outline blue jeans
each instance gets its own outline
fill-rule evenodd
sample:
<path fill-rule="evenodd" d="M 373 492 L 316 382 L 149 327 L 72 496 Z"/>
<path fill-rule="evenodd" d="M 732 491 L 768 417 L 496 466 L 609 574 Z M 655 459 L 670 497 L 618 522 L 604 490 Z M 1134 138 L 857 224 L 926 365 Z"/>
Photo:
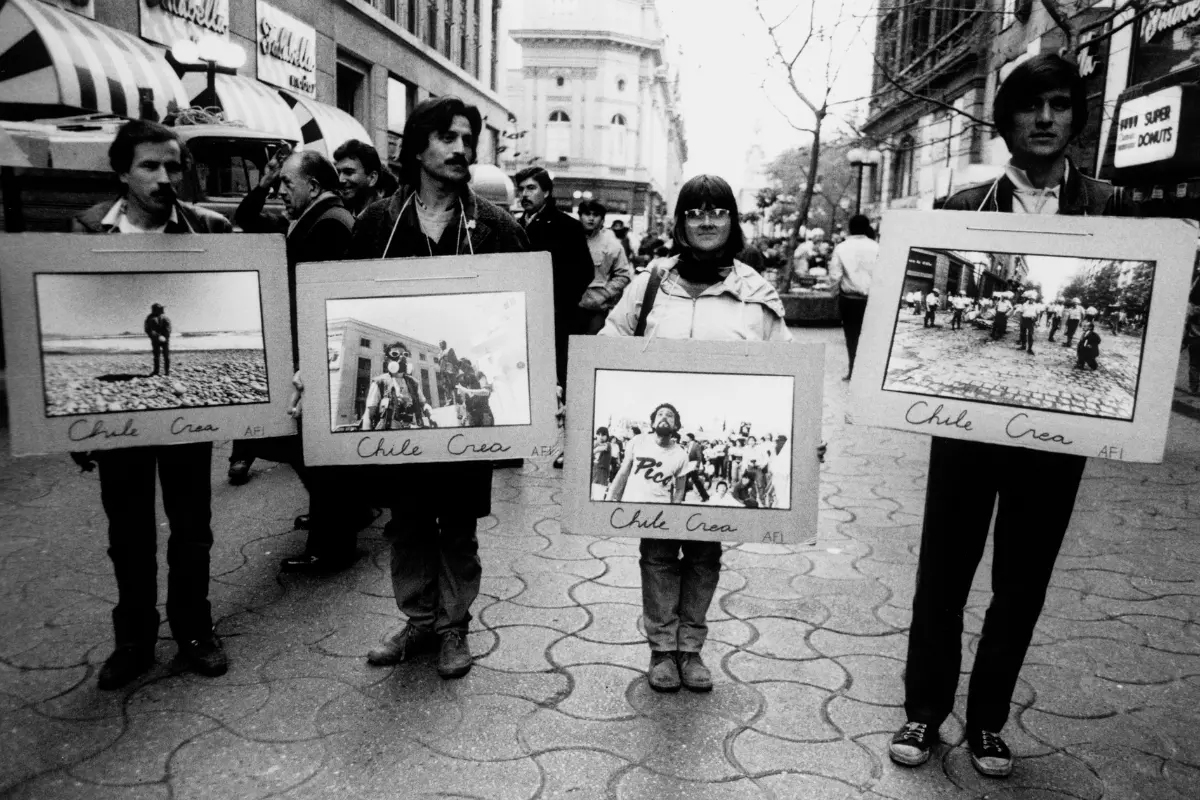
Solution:
<path fill-rule="evenodd" d="M 681 651 L 699 653 L 704 644 L 707 634 L 706 616 L 719 582 L 721 544 L 716 542 L 645 538 L 640 543 L 640 565 L 643 601 L 643 620 L 651 650 L 657 652 Z"/>

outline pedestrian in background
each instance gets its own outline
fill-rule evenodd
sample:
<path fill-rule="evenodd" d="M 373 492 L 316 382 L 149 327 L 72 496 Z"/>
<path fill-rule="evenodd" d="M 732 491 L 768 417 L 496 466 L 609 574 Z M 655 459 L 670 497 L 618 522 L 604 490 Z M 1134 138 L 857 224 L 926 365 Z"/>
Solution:
<path fill-rule="evenodd" d="M 936 315 L 940 302 L 940 294 L 939 290 L 935 288 L 925 297 L 926 309 L 923 327 L 938 327 L 936 324 Z"/>
<path fill-rule="evenodd" d="M 879 254 L 879 247 L 869 220 L 865 215 L 858 214 L 850 218 L 848 225 L 849 236 L 834 248 L 829 264 L 829 275 L 831 283 L 839 288 L 838 305 L 844 331 L 849 361 L 849 370 L 842 380 L 851 380 L 867 302 L 872 275 Z"/>
<path fill-rule="evenodd" d="M 165 314 L 164 306 L 155 302 L 151 307 L 151 311 L 144 321 L 144 331 L 149 337 L 152 350 L 153 362 L 153 369 L 151 376 L 159 375 L 160 370 L 160 355 L 161 357 L 163 374 L 169 376 L 170 372 L 170 338 L 172 331 L 171 321 Z"/>
<path fill-rule="evenodd" d="M 609 310 L 615 306 L 633 274 L 625 249 L 612 231 L 603 227 L 607 210 L 603 204 L 594 200 L 583 200 L 578 207 L 580 219 L 594 266 L 594 276 L 579 301 L 581 332 L 590 335 L 598 333 L 603 326 Z"/>
<path fill-rule="evenodd" d="M 733 258 L 744 247 L 736 201 L 730 185 L 718 176 L 700 175 L 684 183 L 676 203 L 673 256 L 651 264 L 651 269 L 635 278 L 609 316 L 600 335 L 637 336 L 677 339 L 791 341 L 779 295 L 757 272 Z M 644 622 L 651 653 L 647 680 L 654 691 L 671 692 L 683 687 L 703 693 L 713 688 L 712 674 L 700 655 L 708 633 L 706 619 L 719 579 L 721 551 L 720 542 L 645 538 L 639 543 Z"/>

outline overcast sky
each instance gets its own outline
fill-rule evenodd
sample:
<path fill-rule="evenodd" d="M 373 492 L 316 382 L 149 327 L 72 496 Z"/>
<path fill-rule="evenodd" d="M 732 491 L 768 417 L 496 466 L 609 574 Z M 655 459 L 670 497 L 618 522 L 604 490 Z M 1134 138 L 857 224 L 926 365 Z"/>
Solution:
<path fill-rule="evenodd" d="M 760 436 L 767 432 L 791 436 L 794 379 L 788 376 L 734 375 L 725 374 L 715 375 L 669 372 L 653 372 L 600 370 L 596 373 L 595 396 L 595 427 L 624 419 L 641 420 L 643 430 L 648 430 L 650 413 L 659 403 L 668 402 L 677 408 L 682 419 L 684 432 L 695 431 L 702 425 L 709 434 L 719 432 L 722 419 L 733 429 L 742 422 L 751 422 L 753 434 Z"/>
<path fill-rule="evenodd" d="M 39 318 L 42 333 L 75 336 L 99 336 L 143 331 L 143 325 L 153 303 L 161 304 L 172 323 L 173 334 L 204 331 L 262 331 L 258 277 L 256 272 L 236 272 L 40 274 L 35 278 Z"/>

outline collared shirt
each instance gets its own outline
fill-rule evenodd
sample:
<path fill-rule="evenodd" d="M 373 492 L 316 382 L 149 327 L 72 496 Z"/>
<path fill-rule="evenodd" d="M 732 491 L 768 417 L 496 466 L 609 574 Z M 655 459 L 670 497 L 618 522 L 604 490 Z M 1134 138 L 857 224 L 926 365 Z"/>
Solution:
<path fill-rule="evenodd" d="M 159 233 L 164 232 L 168 224 L 176 224 L 180 221 L 176 209 L 173 204 L 167 221 L 159 226 L 148 228 L 142 228 L 134 224 L 129 218 L 126 212 L 127 206 L 126 198 L 122 197 L 111 207 L 109 211 L 101 221 L 101 225 L 117 232 L 124 233 Z"/>
<path fill-rule="evenodd" d="M 879 244 L 868 236 L 852 235 L 834 248 L 829 265 L 829 276 L 832 283 L 839 285 L 842 292 L 849 295 L 866 297 L 868 293 L 873 272 L 879 251 Z"/>
<path fill-rule="evenodd" d="M 1041 189 L 1032 185 L 1025 170 L 1015 166 L 1010 161 L 1004 168 L 1005 174 L 1014 185 L 1013 212 L 1033 214 L 1057 214 L 1059 206 L 1059 197 L 1061 185 L 1057 187 Z M 1070 166 L 1068 161 L 1063 176 L 1063 184 L 1065 184 Z"/>

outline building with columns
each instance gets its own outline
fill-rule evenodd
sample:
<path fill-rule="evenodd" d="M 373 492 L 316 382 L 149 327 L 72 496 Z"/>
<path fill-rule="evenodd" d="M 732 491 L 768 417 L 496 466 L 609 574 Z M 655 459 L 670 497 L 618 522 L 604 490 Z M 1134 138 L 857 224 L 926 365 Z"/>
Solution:
<path fill-rule="evenodd" d="M 520 47 L 520 66 L 510 71 L 507 88 L 509 105 L 520 120 L 501 157 L 510 174 L 530 164 L 544 165 L 555 178 L 555 199 L 564 210 L 572 210 L 587 193 L 609 208 L 609 221 L 623 218 L 638 235 L 658 224 L 667 215 L 680 187 L 687 149 L 684 125 L 679 109 L 678 81 L 667 60 L 667 45 L 653 0 L 524 0 L 522 8 L 512 14 L 510 36 Z"/>

